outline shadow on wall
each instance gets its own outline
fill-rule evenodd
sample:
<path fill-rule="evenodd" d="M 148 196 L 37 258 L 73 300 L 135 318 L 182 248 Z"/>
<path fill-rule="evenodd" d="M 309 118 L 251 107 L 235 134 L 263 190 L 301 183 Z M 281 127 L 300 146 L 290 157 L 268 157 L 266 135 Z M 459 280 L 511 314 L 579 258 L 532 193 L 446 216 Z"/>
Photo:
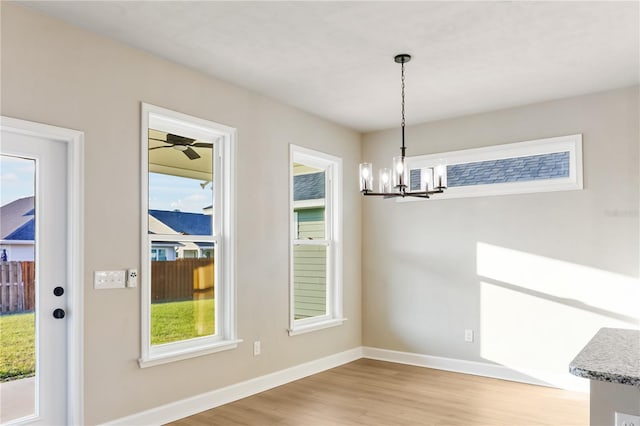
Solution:
<path fill-rule="evenodd" d="M 482 358 L 505 366 L 555 386 L 566 388 L 575 388 L 575 378 L 567 372 L 568 364 L 601 327 L 640 328 L 640 315 L 636 304 L 640 297 L 640 283 L 638 279 L 593 268 L 488 244 L 477 242 L 477 274 L 480 279 L 480 354 Z"/>

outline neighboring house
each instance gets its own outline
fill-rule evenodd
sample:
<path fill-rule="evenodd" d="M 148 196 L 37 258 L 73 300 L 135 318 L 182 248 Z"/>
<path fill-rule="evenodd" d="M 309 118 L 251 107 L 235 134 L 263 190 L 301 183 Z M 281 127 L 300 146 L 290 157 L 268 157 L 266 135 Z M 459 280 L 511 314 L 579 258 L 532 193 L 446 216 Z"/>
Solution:
<path fill-rule="evenodd" d="M 295 245 L 294 250 L 294 284 L 295 288 L 294 315 L 296 319 L 318 316 L 326 314 L 326 248 L 319 248 L 315 246 L 307 246 Z M 295 232 L 294 239 L 326 239 L 325 232 L 325 172 L 319 172 L 294 175 L 294 199 L 293 208 Z"/>
<path fill-rule="evenodd" d="M 323 172 L 294 175 L 294 211 L 296 231 L 299 239 L 324 239 L 325 184 L 325 174 Z"/>
<path fill-rule="evenodd" d="M 212 229 L 212 207 L 208 207 L 204 209 L 205 213 L 193 213 L 176 211 L 156 210 L 149 210 L 149 231 L 153 234 L 200 235 L 211 235 Z M 214 254 L 214 248 L 211 243 L 199 242 L 194 243 L 188 242 L 176 242 L 178 241 L 160 242 L 156 241 L 152 243 L 151 254 L 151 261 L 169 261 L 184 258 L 212 258 Z"/>
<path fill-rule="evenodd" d="M 35 257 L 35 221 L 34 196 L 13 200 L 0 208 L 0 255 L 2 260 L 13 261 L 34 261 Z"/>

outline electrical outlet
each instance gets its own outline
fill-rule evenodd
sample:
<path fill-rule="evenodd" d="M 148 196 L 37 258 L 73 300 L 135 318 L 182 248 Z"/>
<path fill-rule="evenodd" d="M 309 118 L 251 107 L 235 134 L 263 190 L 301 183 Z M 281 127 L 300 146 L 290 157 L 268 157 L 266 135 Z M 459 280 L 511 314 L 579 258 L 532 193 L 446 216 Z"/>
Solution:
<path fill-rule="evenodd" d="M 474 338 L 474 331 L 471 329 L 465 329 L 465 333 L 464 336 L 465 342 L 473 342 Z"/>
<path fill-rule="evenodd" d="M 261 354 L 261 342 L 259 341 L 255 341 L 253 344 L 253 352 L 254 356 L 257 356 Z"/>
<path fill-rule="evenodd" d="M 125 270 L 117 270 L 115 271 L 95 271 L 94 276 L 94 289 L 106 289 L 125 288 Z"/>
<path fill-rule="evenodd" d="M 137 286 L 137 279 L 138 275 L 136 269 L 131 269 L 127 270 L 127 280 L 126 284 L 128 288 L 133 288 Z"/>
<path fill-rule="evenodd" d="M 623 413 L 615 412 L 615 426 L 640 426 L 640 416 L 636 415 L 632 415 Z"/>

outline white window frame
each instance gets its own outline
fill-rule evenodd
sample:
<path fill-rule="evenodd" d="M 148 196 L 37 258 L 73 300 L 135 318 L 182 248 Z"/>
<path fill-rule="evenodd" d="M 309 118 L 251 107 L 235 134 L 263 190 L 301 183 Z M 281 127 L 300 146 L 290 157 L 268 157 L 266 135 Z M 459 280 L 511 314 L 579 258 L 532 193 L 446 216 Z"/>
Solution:
<path fill-rule="evenodd" d="M 437 166 L 439 164 L 451 165 L 530 156 L 562 152 L 569 152 L 569 176 L 565 178 L 541 179 L 529 181 L 449 187 L 443 193 L 432 196 L 429 200 L 440 200 L 445 199 L 543 192 L 574 190 L 583 190 L 582 151 L 582 134 L 570 135 L 471 149 L 419 156 L 407 157 L 408 170 Z M 424 200 L 407 196 L 397 202 L 409 202 Z"/>
<path fill-rule="evenodd" d="M 141 289 L 141 354 L 138 365 L 143 368 L 236 348 L 241 341 L 237 336 L 235 269 L 235 151 L 236 129 L 210 121 L 190 116 L 142 102 L 141 109 L 141 213 L 141 272 L 139 280 Z M 215 210 L 212 236 L 185 236 L 177 235 L 165 236 L 148 233 L 149 221 L 148 217 L 149 205 L 148 178 L 149 174 L 148 157 L 148 128 L 164 131 L 205 141 L 211 141 L 214 145 L 213 159 Z M 151 345 L 151 262 L 150 257 L 151 241 L 170 241 L 211 242 L 215 245 L 216 323 L 216 335 L 206 336 L 158 345 Z"/>
<path fill-rule="evenodd" d="M 293 336 L 318 330 L 341 325 L 347 320 L 343 316 L 343 283 L 342 226 L 343 220 L 342 197 L 342 159 L 336 156 L 291 144 L 289 167 L 290 172 L 289 193 L 290 202 L 289 217 L 290 226 L 289 249 L 289 266 L 290 306 L 289 335 Z M 294 297 L 293 246 L 298 245 L 323 245 L 327 247 L 326 299 L 327 303 L 325 315 L 295 320 L 294 311 Z M 325 240 L 296 240 L 296 219 L 293 207 L 298 207 L 294 201 L 294 182 L 293 163 L 302 163 L 325 171 Z"/>

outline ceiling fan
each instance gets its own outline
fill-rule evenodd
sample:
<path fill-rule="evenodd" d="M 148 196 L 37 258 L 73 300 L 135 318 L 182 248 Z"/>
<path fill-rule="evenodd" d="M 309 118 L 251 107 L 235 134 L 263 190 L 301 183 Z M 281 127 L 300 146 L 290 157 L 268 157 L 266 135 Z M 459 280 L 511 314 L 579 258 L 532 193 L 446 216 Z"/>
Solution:
<path fill-rule="evenodd" d="M 212 148 L 213 145 L 208 143 L 196 143 L 194 139 L 187 138 L 182 136 L 167 133 L 166 140 L 154 138 L 150 138 L 148 139 L 158 141 L 168 144 L 165 146 L 160 146 L 149 148 L 149 150 L 153 150 L 163 148 L 173 148 L 184 153 L 191 161 L 202 157 L 193 149 L 193 147 L 204 148 Z"/>

